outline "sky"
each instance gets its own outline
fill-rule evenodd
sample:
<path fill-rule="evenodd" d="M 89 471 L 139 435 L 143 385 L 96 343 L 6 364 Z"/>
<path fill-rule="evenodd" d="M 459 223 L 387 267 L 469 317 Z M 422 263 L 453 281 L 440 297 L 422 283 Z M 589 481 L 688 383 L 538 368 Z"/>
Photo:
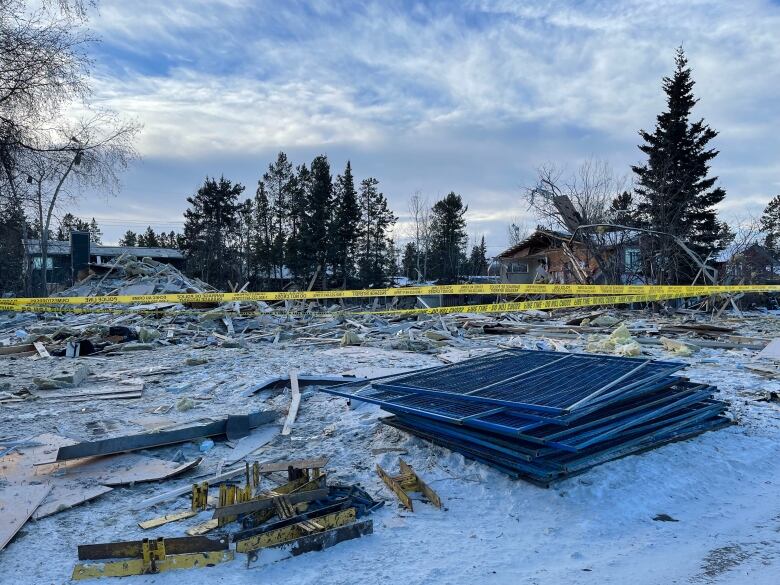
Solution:
<path fill-rule="evenodd" d="M 281 150 L 297 164 L 326 153 L 335 176 L 350 159 L 356 179 L 375 176 L 399 219 L 396 236 L 402 241 L 408 232 L 408 197 L 418 191 L 432 203 L 454 190 L 466 201 L 469 237 L 485 236 L 491 256 L 507 247 L 507 225 L 514 220 L 532 227 L 535 219 L 520 195 L 533 184 L 538 166 L 550 163 L 572 171 L 589 158 L 608 162 L 617 175 L 630 175 L 630 165 L 643 162 L 637 131 L 652 128 L 665 103 L 660 80 L 673 71 L 675 47 L 683 45 L 692 68 L 699 102 L 693 111 L 720 133 L 713 143 L 720 152 L 711 168 L 728 195 L 720 207 L 724 218 L 735 223 L 760 214 L 767 201 L 780 192 L 780 2 L 767 0 L 715 1 L 695 0 L 489 1 L 380 2 L 207 0 L 102 0 L 89 25 L 101 42 L 92 45 L 94 105 L 111 108 L 144 125 L 136 146 L 142 158 L 122 176 L 122 190 L 115 198 L 89 193 L 79 203 L 78 215 L 98 218 L 106 242 L 114 242 L 128 229 L 181 230 L 186 200 L 208 176 L 224 176 L 246 186 L 245 196 L 254 196 L 258 179 Z"/>

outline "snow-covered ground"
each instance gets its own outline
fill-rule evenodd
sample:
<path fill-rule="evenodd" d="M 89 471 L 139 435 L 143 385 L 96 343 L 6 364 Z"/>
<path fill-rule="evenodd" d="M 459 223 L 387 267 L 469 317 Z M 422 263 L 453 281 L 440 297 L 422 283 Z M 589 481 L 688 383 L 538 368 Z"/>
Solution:
<path fill-rule="evenodd" d="M 228 584 L 293 582 L 297 585 L 356 583 L 452 584 L 475 583 L 663 585 L 677 583 L 775 585 L 780 583 L 780 403 L 758 400 L 765 392 L 780 391 L 780 383 L 742 368 L 756 351 L 705 349 L 691 357 L 685 374 L 693 380 L 717 384 L 720 398 L 730 400 L 737 425 L 597 467 L 587 473 L 547 489 L 512 480 L 494 470 L 380 424 L 381 410 L 365 405 L 350 410 L 344 399 L 307 390 L 291 436 L 277 436 L 251 458 L 259 460 L 329 456 L 328 474 L 340 482 L 358 483 L 387 504 L 373 515 L 375 534 L 324 550 L 273 563 L 274 553 L 261 553 L 259 562 L 247 568 L 244 555 L 218 567 L 125 578 L 123 584 L 223 583 Z M 171 347 L 104 358 L 81 358 L 91 366 L 94 378 L 123 371 L 122 377 L 143 376 L 146 383 L 143 400 L 61 404 L 27 402 L 0 408 L 0 435 L 24 437 L 46 432 L 90 440 L 88 423 L 107 419 L 118 422 L 117 435 L 145 430 L 137 422 L 156 406 L 174 404 L 183 397 L 192 398 L 197 408 L 182 412 L 174 409 L 162 416 L 182 421 L 267 407 L 286 413 L 290 392 L 269 392 L 246 398 L 245 391 L 263 377 L 285 374 L 291 369 L 312 373 L 368 372 L 380 368 L 417 368 L 442 363 L 433 355 L 358 347 L 333 347 L 262 343 L 239 349 Z M 169 481 L 116 489 L 92 502 L 24 526 L 13 542 L 0 555 L 0 584 L 69 582 L 78 544 L 149 537 L 136 523 L 189 506 L 187 497 L 133 513 L 130 505 L 161 492 L 192 483 L 194 475 L 214 472 L 222 459 L 231 460 L 231 448 L 218 441 L 196 473 Z M 444 510 L 420 503 L 412 514 L 402 509 L 373 471 L 376 463 L 395 471 L 399 452 L 371 453 L 383 447 L 407 450 L 403 456 L 442 497 Z M 0 368 L 10 368 L 12 389 L 65 364 L 65 360 L 1 359 Z M 756 316 L 739 321 L 741 335 L 775 336 L 780 329 L 780 317 Z M 196 444 L 151 451 L 152 456 L 194 458 L 199 452 Z M 210 515 L 162 526 L 152 536 L 173 536 Z M 494 336 L 474 343 L 486 347 L 509 341 L 506 336 Z M 519 335 L 512 342 L 531 348 L 544 341 Z M 670 358 L 661 347 L 644 346 L 648 355 Z M 205 365 L 185 366 L 187 357 L 208 357 Z M 570 349 L 584 348 L 584 339 L 564 343 Z M 159 367 L 173 368 L 176 372 L 145 375 Z M 663 513 L 676 521 L 652 520 Z"/>

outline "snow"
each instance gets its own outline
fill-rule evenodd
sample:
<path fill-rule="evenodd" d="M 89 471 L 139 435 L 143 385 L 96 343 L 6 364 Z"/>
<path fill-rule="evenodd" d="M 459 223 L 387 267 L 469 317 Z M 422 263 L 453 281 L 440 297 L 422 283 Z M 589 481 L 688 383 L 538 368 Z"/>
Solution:
<path fill-rule="evenodd" d="M 546 490 L 514 479 L 377 422 L 384 413 L 373 405 L 350 410 L 344 399 L 304 389 L 302 403 L 291 436 L 275 435 L 253 456 L 260 460 L 330 456 L 329 473 L 333 481 L 358 483 L 387 504 L 373 515 L 374 534 L 319 552 L 279 561 L 280 552 L 265 551 L 249 569 L 242 554 L 232 562 L 211 568 L 126 578 L 121 584 L 236 584 L 293 582 L 297 585 L 388 582 L 410 584 L 486 583 L 640 585 L 683 583 L 777 585 L 780 574 L 780 404 L 756 399 L 765 392 L 780 391 L 780 383 L 740 367 L 756 355 L 754 351 L 705 349 L 687 358 L 689 379 L 716 384 L 739 424 L 642 454 L 611 462 Z M 235 349 L 170 347 L 107 358 L 80 358 L 91 366 L 93 378 L 125 369 L 127 377 L 145 378 L 144 400 L 64 404 L 29 402 L 0 409 L 0 435 L 28 436 L 45 431 L 88 440 L 87 423 L 103 419 L 121 420 L 126 433 L 144 431 L 129 421 L 151 416 L 146 410 L 190 397 L 197 407 L 184 413 L 173 409 L 162 416 L 181 421 L 268 407 L 277 409 L 282 420 L 290 400 L 289 392 L 264 392 L 250 398 L 243 395 L 257 380 L 295 370 L 316 373 L 386 373 L 442 363 L 433 355 L 361 347 L 329 348 L 292 344 L 261 344 Z M 210 513 L 144 533 L 137 522 L 188 507 L 188 496 L 133 513 L 130 504 L 194 481 L 188 477 L 118 489 L 90 503 L 27 525 L 0 555 L 0 584 L 69 582 L 78 544 L 181 534 L 186 527 L 207 519 Z M 420 503 L 412 514 L 401 508 L 373 471 L 377 463 L 389 470 L 397 469 L 398 452 L 371 455 L 379 447 L 398 447 L 409 452 L 401 456 L 442 496 L 444 510 Z M 10 366 L 12 386 L 24 383 L 28 376 L 55 373 L 62 360 L 3 359 L 0 366 Z M 780 329 L 777 316 L 752 316 L 740 321 L 739 335 L 771 336 Z M 214 473 L 222 461 L 234 459 L 234 451 L 219 441 L 206 455 L 200 473 Z M 172 458 L 180 449 L 187 458 L 198 452 L 196 444 L 157 449 L 149 455 Z M 507 342 L 507 337 L 487 336 L 475 344 L 476 349 Z M 647 355 L 670 358 L 660 346 L 642 346 Z M 588 341 L 584 338 L 564 342 L 568 349 L 580 350 Z M 174 373 L 142 376 L 150 368 L 174 368 Z M 512 340 L 533 348 L 540 339 L 520 336 Z M 185 366 L 186 357 L 207 357 L 205 365 Z M 652 520 L 663 513 L 678 521 Z"/>

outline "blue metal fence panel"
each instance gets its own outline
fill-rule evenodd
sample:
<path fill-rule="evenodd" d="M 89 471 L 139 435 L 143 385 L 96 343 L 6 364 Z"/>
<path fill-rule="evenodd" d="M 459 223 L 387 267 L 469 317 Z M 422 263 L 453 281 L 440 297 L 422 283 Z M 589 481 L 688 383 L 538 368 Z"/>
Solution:
<path fill-rule="evenodd" d="M 553 352 L 512 349 L 463 362 L 445 370 L 430 370 L 419 374 L 411 373 L 377 383 L 376 388 L 437 395 L 456 396 L 462 401 L 481 402 L 558 414 L 562 414 L 614 395 L 671 375 L 685 365 L 681 363 L 588 354 L 564 354 Z"/>
<path fill-rule="evenodd" d="M 723 416 L 728 404 L 713 399 L 716 387 L 694 383 L 674 374 L 684 365 L 679 363 L 587 354 L 570 354 L 512 349 L 455 364 L 377 380 L 369 384 L 349 384 L 323 389 L 332 394 L 374 403 L 394 415 L 384 422 L 498 468 L 505 473 L 544 485 L 584 471 L 597 464 L 726 425 L 731 421 Z"/>

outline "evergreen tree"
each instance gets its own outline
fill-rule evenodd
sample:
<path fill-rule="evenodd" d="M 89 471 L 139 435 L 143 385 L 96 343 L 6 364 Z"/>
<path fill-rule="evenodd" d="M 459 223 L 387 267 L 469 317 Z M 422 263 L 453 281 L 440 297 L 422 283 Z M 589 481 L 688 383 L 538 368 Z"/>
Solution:
<path fill-rule="evenodd" d="M 305 263 L 307 280 L 319 269 L 322 282 L 325 283 L 329 247 L 328 241 L 332 194 L 331 176 L 329 163 L 325 155 L 319 155 L 311 162 L 311 179 L 306 198 L 306 212 L 300 227 L 300 250 L 301 258 Z"/>
<path fill-rule="evenodd" d="M 464 216 L 467 211 L 468 207 L 464 206 L 460 195 L 450 192 L 445 198 L 439 201 L 433 206 L 431 216 L 431 256 L 433 263 L 432 272 L 441 282 L 448 283 L 456 282 L 461 272 L 461 268 L 465 261 L 464 249 L 467 239 Z"/>
<path fill-rule="evenodd" d="M 413 240 L 405 245 L 401 264 L 401 268 L 403 276 L 410 280 L 417 280 L 417 264 L 418 250 Z"/>
<path fill-rule="evenodd" d="M 276 162 L 269 164 L 268 170 L 262 177 L 273 216 L 275 225 L 273 232 L 271 253 L 273 266 L 277 276 L 281 278 L 284 261 L 285 239 L 289 221 L 291 192 L 294 186 L 293 181 L 292 165 L 284 152 L 279 152 Z"/>
<path fill-rule="evenodd" d="M 486 275 L 488 266 L 487 249 L 484 235 L 482 235 L 479 245 L 473 245 L 468 263 L 469 267 L 470 275 L 477 276 Z"/>
<path fill-rule="evenodd" d="M 90 224 L 86 221 L 79 218 L 70 213 L 66 213 L 60 221 L 54 239 L 61 241 L 70 241 L 70 235 L 72 231 L 90 232 Z"/>
<path fill-rule="evenodd" d="M 236 272 L 235 267 L 236 258 L 234 240 L 231 235 L 238 222 L 239 203 L 238 198 L 244 190 L 243 186 L 221 177 L 219 181 L 208 177 L 195 195 L 187 198 L 190 207 L 185 212 L 184 236 L 185 242 L 184 250 L 188 255 L 188 264 L 192 272 L 205 281 L 217 287 L 224 288 L 227 284 L 227 280 Z"/>
<path fill-rule="evenodd" d="M 690 121 L 692 108 L 698 101 L 692 94 L 694 83 L 683 49 L 678 48 L 675 59 L 676 67 L 673 76 L 663 78 L 663 86 L 667 99 L 667 110 L 658 115 L 655 130 L 651 133 L 643 130 L 639 132 L 644 142 L 639 148 L 648 158 L 645 164 L 631 167 L 637 177 L 638 212 L 643 227 L 667 233 L 682 239 L 702 258 L 723 249 L 727 243 L 724 225 L 718 221 L 715 206 L 725 198 L 725 190 L 715 186 L 718 177 L 708 177 L 711 161 L 719 152 L 707 146 L 718 133 L 701 120 Z M 658 278 L 660 283 L 687 281 L 699 270 L 674 243 L 672 237 L 662 236 L 654 243 L 653 254 L 658 260 Z"/>
<path fill-rule="evenodd" d="M 290 197 L 288 209 L 288 224 L 289 228 L 288 235 L 285 245 L 285 264 L 294 277 L 301 279 L 305 277 L 308 264 L 301 247 L 300 237 L 301 227 L 305 221 L 308 195 L 311 185 L 311 174 L 305 163 L 296 168 L 294 179 L 291 183 Z"/>
<path fill-rule="evenodd" d="M 614 224 L 630 227 L 635 227 L 638 223 L 637 212 L 631 192 L 624 191 L 614 198 L 610 205 L 608 212 L 609 221 Z"/>
<path fill-rule="evenodd" d="M 334 192 L 334 210 L 331 224 L 329 241 L 331 249 L 331 261 L 336 279 L 346 289 L 349 283 L 355 276 L 355 253 L 360 234 L 361 212 L 353 179 L 350 162 L 348 161 L 343 175 L 337 176 Z"/>
<path fill-rule="evenodd" d="M 251 246 L 251 262 L 265 279 L 264 287 L 267 287 L 274 269 L 274 253 L 272 249 L 275 225 L 264 182 L 259 180 L 253 207 L 253 236 Z"/>
<path fill-rule="evenodd" d="M 119 241 L 120 246 L 134 247 L 138 245 L 138 237 L 136 233 L 131 230 L 127 230 L 124 235 Z"/>
<path fill-rule="evenodd" d="M 398 277 L 400 269 L 399 262 L 399 252 L 394 237 L 387 237 L 387 244 L 388 255 L 387 268 L 387 275 L 391 284 L 393 283 L 395 278 Z"/>
<path fill-rule="evenodd" d="M 251 282 L 256 274 L 256 266 L 251 262 L 253 242 L 254 220 L 254 216 L 253 203 L 252 199 L 246 199 L 239 206 L 237 213 L 237 225 L 233 232 L 235 243 L 234 277 L 237 285 L 241 282 Z"/>
<path fill-rule="evenodd" d="M 160 247 L 161 245 L 157 235 L 151 226 L 148 226 L 143 234 L 139 236 L 139 246 L 144 247 Z"/>
<path fill-rule="evenodd" d="M 92 242 L 99 245 L 102 244 L 102 231 L 99 226 L 94 217 L 93 217 L 89 224 L 88 230 L 90 233 L 90 238 Z"/>
<path fill-rule="evenodd" d="M 765 242 L 765 246 L 775 251 L 779 251 L 780 245 L 780 195 L 776 195 L 769 203 L 764 210 L 760 220 L 761 230 L 766 232 Z"/>
<path fill-rule="evenodd" d="M 11 192 L 8 197 L 1 200 L 0 211 L 0 293 L 6 292 L 19 293 L 24 290 L 24 249 L 21 241 L 26 237 L 27 223 L 21 200 L 15 193 Z"/>
<path fill-rule="evenodd" d="M 388 207 L 386 198 L 378 189 L 378 180 L 374 178 L 368 178 L 361 181 L 360 196 L 360 203 L 362 222 L 358 251 L 358 263 L 361 286 L 384 286 L 392 269 L 392 262 L 388 235 L 397 218 Z"/>

